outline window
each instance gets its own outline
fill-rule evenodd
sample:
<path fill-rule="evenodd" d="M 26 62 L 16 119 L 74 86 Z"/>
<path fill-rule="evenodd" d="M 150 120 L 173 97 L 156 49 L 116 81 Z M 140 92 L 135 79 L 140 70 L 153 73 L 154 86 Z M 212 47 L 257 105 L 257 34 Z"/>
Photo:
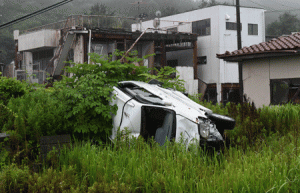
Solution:
<path fill-rule="evenodd" d="M 226 22 L 226 30 L 237 30 L 237 23 L 233 22 Z M 240 24 L 241 26 L 241 31 L 242 29 L 242 24 Z"/>
<path fill-rule="evenodd" d="M 207 56 L 199 56 L 198 58 L 197 56 L 197 61 L 198 59 L 197 63 L 198 65 L 202 65 L 207 64 Z"/>
<path fill-rule="evenodd" d="M 174 28 L 168 28 L 167 31 L 168 34 L 177 33 L 178 32 L 178 28 L 176 27 L 172 27 Z"/>
<path fill-rule="evenodd" d="M 300 103 L 300 88 L 299 90 L 300 84 L 300 80 L 299 78 L 296 78 L 292 79 L 275 79 L 270 81 L 271 91 L 271 104 L 276 104 L 274 105 L 287 103 L 289 102 Z"/>
<path fill-rule="evenodd" d="M 248 35 L 258 35 L 258 24 L 248 24 Z"/>
<path fill-rule="evenodd" d="M 211 35 L 210 24 L 210 19 L 206 19 L 204 20 L 196 21 L 192 23 L 192 33 L 199 34 L 197 35 L 202 36 Z"/>

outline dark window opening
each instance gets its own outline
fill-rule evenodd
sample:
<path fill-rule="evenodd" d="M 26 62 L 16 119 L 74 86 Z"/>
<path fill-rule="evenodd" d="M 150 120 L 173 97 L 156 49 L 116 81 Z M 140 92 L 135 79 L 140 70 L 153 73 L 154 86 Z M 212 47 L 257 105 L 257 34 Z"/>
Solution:
<path fill-rule="evenodd" d="M 239 84 L 237 83 L 224 83 L 226 84 L 222 84 L 222 89 L 221 87 L 222 93 L 222 101 L 224 105 L 229 102 L 238 104 L 240 100 L 239 88 Z"/>
<path fill-rule="evenodd" d="M 33 58 L 33 64 L 39 64 L 39 70 L 45 70 L 47 67 L 49 62 L 53 57 L 54 56 L 53 49 L 47 49 L 49 50 L 44 50 L 40 51 L 32 52 Z"/>
<path fill-rule="evenodd" d="M 204 100 L 211 102 L 214 104 L 218 103 L 217 102 L 217 91 L 216 84 L 208 84 L 207 87 L 206 92 L 205 90 Z"/>
<path fill-rule="evenodd" d="M 226 30 L 237 30 L 237 23 L 233 22 L 226 22 Z M 240 24 L 241 29 L 242 31 L 242 24 Z"/>
<path fill-rule="evenodd" d="M 120 89 L 135 100 L 141 103 L 146 104 L 159 105 L 164 106 L 164 102 L 163 102 L 162 98 L 161 98 L 145 89 L 140 87 L 133 84 L 128 84 L 124 83 L 126 84 L 121 84 L 119 85 L 119 89 Z"/>
<path fill-rule="evenodd" d="M 206 19 L 204 20 L 196 21 L 192 23 L 192 33 L 199 34 L 197 35 L 201 36 L 211 35 L 211 32 L 210 19 Z"/>
<path fill-rule="evenodd" d="M 197 60 L 198 65 L 202 65 L 207 64 L 207 56 L 201 56 L 197 57 L 198 62 Z"/>
<path fill-rule="evenodd" d="M 178 67 L 178 60 L 176 59 L 174 60 L 168 60 L 167 62 L 167 66 L 169 66 L 175 68 L 176 68 L 177 65 Z"/>
<path fill-rule="evenodd" d="M 168 60 L 167 62 L 167 66 L 169 66 L 173 68 L 177 68 L 175 67 L 178 66 L 178 60 L 176 59 L 174 60 Z M 176 73 L 173 73 L 169 75 L 169 78 L 176 78 Z"/>
<path fill-rule="evenodd" d="M 176 137 L 176 113 L 172 110 L 161 108 L 156 107 L 142 106 L 141 119 L 141 131 L 140 135 L 147 141 L 150 138 L 154 138 L 156 142 L 163 146 L 166 141 L 166 138 L 169 142 L 170 141 Z"/>
<path fill-rule="evenodd" d="M 300 78 L 296 78 L 292 79 L 274 79 L 270 81 L 271 97 L 271 104 L 277 105 L 278 104 L 284 104 L 290 102 L 296 103 L 300 103 Z"/>
<path fill-rule="evenodd" d="M 176 27 L 172 27 L 174 28 L 168 28 L 167 31 L 168 34 L 177 33 L 178 32 L 178 28 Z"/>
<path fill-rule="evenodd" d="M 47 50 L 37 51 L 32 53 L 33 55 L 33 60 L 38 60 L 46 58 L 52 58 L 53 56 L 53 49 L 51 49 Z"/>
<path fill-rule="evenodd" d="M 258 35 L 258 24 L 248 24 L 248 35 Z"/>

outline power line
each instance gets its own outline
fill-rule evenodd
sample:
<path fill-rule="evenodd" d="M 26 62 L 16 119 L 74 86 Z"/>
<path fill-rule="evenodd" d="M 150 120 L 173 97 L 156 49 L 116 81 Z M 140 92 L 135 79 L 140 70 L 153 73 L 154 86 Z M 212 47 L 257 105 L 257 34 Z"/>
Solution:
<path fill-rule="evenodd" d="M 279 12 L 283 12 L 296 11 L 300 10 L 300 8 L 296 9 L 286 10 L 277 10 L 271 11 L 267 11 L 265 12 L 272 13 Z"/>
<path fill-rule="evenodd" d="M 289 9 L 285 10 L 277 10 L 270 7 L 268 7 L 264 5 L 257 3 L 252 0 L 248 0 L 251 2 L 257 5 L 261 6 L 261 8 L 263 8 L 270 9 L 266 11 L 266 13 L 270 13 L 281 12 L 296 11 L 300 10 L 300 8 L 296 9 L 292 9 L 288 10 Z M 280 3 L 277 3 L 283 6 L 289 7 L 291 6 L 287 6 Z"/>
<path fill-rule="evenodd" d="M 44 8 L 40 10 L 27 15 L 11 21 L 6 23 L 2 25 L 0 25 L 0 29 L 2 29 L 12 25 L 28 19 L 40 14 L 44 13 L 51 10 L 61 6 L 70 2 L 74 0 L 64 0 L 64 1 L 57 3 L 48 7 Z"/>
<path fill-rule="evenodd" d="M 251 2 L 257 5 L 261 6 L 261 8 L 267 8 L 272 10 L 276 10 L 275 9 L 265 6 L 261 4 L 255 2 L 251 0 L 248 0 Z"/>

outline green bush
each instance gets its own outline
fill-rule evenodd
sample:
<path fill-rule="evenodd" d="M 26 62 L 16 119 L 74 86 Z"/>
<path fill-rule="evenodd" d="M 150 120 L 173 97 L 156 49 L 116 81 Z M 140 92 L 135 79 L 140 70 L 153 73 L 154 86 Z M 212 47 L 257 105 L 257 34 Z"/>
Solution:
<path fill-rule="evenodd" d="M 28 179 L 30 175 L 30 171 L 29 171 L 28 167 L 19 168 L 14 164 L 7 166 L 0 171 L 0 192 L 6 193 L 7 192 L 28 192 Z"/>
<path fill-rule="evenodd" d="M 38 151 L 38 146 L 39 140 L 41 136 L 55 135 L 72 133 L 72 127 L 67 124 L 67 120 L 63 119 L 66 112 L 64 101 L 61 101 L 50 92 L 46 89 L 37 89 L 36 91 L 30 92 L 21 97 L 17 98 L 12 98 L 7 105 L 11 115 L 8 120 L 2 123 L 2 130 L 10 134 L 10 138 L 9 143 L 13 154 L 17 153 L 17 151 L 21 151 L 20 158 L 21 159 L 25 157 L 34 158 Z"/>
<path fill-rule="evenodd" d="M 112 127 L 112 119 L 111 115 L 117 113 L 117 106 L 110 106 L 109 103 L 112 99 L 111 91 L 113 91 L 113 87 L 117 85 L 119 81 L 130 80 L 146 80 L 139 75 L 148 71 L 148 68 L 141 66 L 137 66 L 133 63 L 142 60 L 135 57 L 126 57 L 126 60 L 130 63 L 121 63 L 120 60 L 110 61 L 110 58 L 104 58 L 96 54 L 90 54 L 92 64 L 78 64 L 72 63 L 73 67 L 67 67 L 67 72 L 74 74 L 71 78 L 65 77 L 60 82 L 56 82 L 54 86 L 56 94 L 60 101 L 64 101 L 64 105 L 67 112 L 63 117 L 67 120 L 67 124 L 72 125 L 74 129 L 74 133 L 79 137 L 97 138 L 102 140 L 106 140 L 107 136 L 110 135 Z M 117 55 L 121 53 L 116 53 Z"/>
<path fill-rule="evenodd" d="M 10 98 L 15 97 L 19 97 L 24 95 L 24 94 L 29 92 L 30 89 L 31 91 L 31 86 L 25 82 L 22 82 L 14 78 L 2 77 L 0 73 L 0 103 L 7 104 Z"/>

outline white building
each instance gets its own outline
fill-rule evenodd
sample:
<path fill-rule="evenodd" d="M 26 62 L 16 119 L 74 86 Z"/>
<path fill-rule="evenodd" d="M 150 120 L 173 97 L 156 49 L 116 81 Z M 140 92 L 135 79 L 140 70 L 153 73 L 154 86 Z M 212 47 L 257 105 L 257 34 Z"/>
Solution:
<path fill-rule="evenodd" d="M 225 101 L 230 100 L 230 93 L 234 93 L 238 94 L 238 64 L 226 62 L 215 57 L 217 53 L 223 53 L 227 50 L 237 50 L 236 9 L 234 6 L 219 5 L 211 7 L 196 10 L 166 17 L 160 18 L 160 28 L 165 29 L 167 33 L 185 32 L 186 33 L 194 33 L 198 34 L 198 40 L 197 44 L 198 48 L 198 61 L 197 72 L 198 78 L 207 84 L 206 97 L 209 100 Z M 248 46 L 265 41 L 265 17 L 263 9 L 241 7 L 242 42 L 242 46 Z M 185 57 L 194 51 L 192 50 L 171 52 L 167 53 L 167 62 L 180 66 L 193 66 L 193 58 Z M 146 21 L 141 23 L 143 25 L 135 24 L 132 25 L 132 30 L 144 30 L 148 28 L 153 28 L 153 21 Z M 239 97 L 233 94 L 232 97 Z"/>

